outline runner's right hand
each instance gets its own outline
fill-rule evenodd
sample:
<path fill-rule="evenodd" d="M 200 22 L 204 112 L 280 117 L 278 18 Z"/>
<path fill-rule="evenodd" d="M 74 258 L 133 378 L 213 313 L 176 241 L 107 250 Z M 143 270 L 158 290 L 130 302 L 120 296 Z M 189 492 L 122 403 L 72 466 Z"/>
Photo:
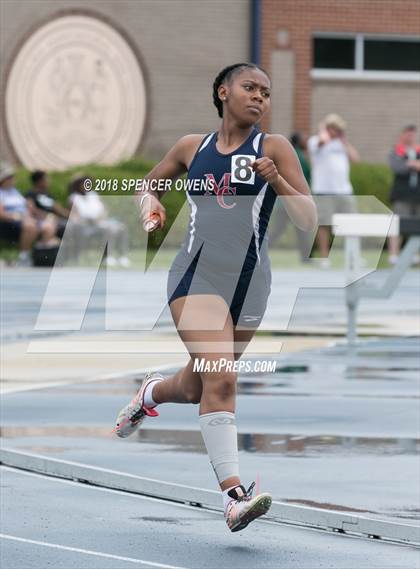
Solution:
<path fill-rule="evenodd" d="M 160 202 L 157 197 L 150 193 L 146 193 L 138 197 L 138 201 L 140 209 L 140 217 L 143 227 L 148 233 L 164 227 L 166 220 L 166 211 L 164 207 Z"/>

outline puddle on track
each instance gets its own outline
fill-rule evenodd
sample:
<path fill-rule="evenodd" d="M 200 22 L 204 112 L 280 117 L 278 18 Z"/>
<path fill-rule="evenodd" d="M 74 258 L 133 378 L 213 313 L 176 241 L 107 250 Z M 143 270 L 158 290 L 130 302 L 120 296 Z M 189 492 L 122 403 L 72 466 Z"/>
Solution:
<path fill-rule="evenodd" d="M 239 450 L 248 452 L 299 457 L 312 457 L 328 455 L 378 455 L 387 456 L 420 454 L 420 439 L 411 438 L 373 437 L 319 435 L 309 436 L 293 434 L 274 434 L 240 433 L 238 437 Z M 133 444 L 150 444 L 163 446 L 160 452 L 182 452 L 205 453 L 205 449 L 200 431 L 163 429 L 148 429 L 143 428 L 126 441 Z M 108 427 L 84 426 L 38 426 L 34 427 L 16 426 L 7 426 L 0 429 L 0 434 L 4 439 L 49 437 L 50 439 L 58 438 L 68 439 L 72 438 L 87 439 L 97 438 L 118 440 Z M 26 445 L 26 449 L 32 452 L 41 448 L 53 448 L 67 450 L 68 446 L 63 440 L 56 448 L 51 446 L 51 439 L 45 445 L 38 440 L 33 447 Z"/>

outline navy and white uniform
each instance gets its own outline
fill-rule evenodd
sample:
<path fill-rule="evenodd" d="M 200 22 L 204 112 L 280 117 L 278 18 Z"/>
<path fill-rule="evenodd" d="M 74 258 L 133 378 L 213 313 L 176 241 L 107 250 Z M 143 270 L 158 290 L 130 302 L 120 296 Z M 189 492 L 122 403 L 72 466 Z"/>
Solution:
<path fill-rule="evenodd" d="M 203 140 L 190 165 L 187 180 L 196 183 L 188 189 L 187 196 L 190 207 L 190 217 L 186 238 L 169 271 L 168 284 L 168 303 L 178 298 L 193 294 L 214 294 L 222 297 L 228 305 L 234 324 L 247 327 L 258 327 L 264 315 L 271 284 L 271 275 L 266 230 L 275 202 L 276 194 L 269 184 L 253 172 L 250 165 L 255 160 L 262 157 L 262 147 L 264 135 L 255 128 L 242 145 L 229 154 L 221 154 L 216 147 L 217 133 L 208 134 Z"/>

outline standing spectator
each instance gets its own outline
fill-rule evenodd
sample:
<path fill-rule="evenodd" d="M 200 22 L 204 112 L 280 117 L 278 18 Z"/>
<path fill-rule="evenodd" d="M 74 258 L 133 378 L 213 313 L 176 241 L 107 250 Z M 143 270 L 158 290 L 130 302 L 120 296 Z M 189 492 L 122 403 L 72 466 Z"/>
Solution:
<path fill-rule="evenodd" d="M 56 223 L 56 235 L 61 238 L 63 235 L 67 219 L 69 215 L 69 210 L 63 207 L 52 197 L 48 191 L 49 183 L 47 173 L 41 170 L 37 170 L 32 173 L 30 177 L 32 184 L 32 188 L 26 195 L 29 208 L 35 218 L 39 220 L 50 219 L 52 223 Z"/>
<path fill-rule="evenodd" d="M 122 223 L 115 219 L 109 218 L 105 207 L 101 199 L 95 191 L 86 192 L 84 185 L 85 180 L 89 178 L 85 176 L 76 175 L 69 184 L 69 204 L 71 208 L 70 222 L 73 229 L 72 234 L 76 240 L 77 255 L 80 253 L 85 241 L 91 237 L 98 235 L 106 238 L 108 245 L 107 266 L 114 266 L 118 263 L 123 267 L 127 267 L 131 264 L 127 256 L 128 248 L 128 234 L 126 226 Z M 120 256 L 117 260 L 114 256 L 115 252 Z"/>
<path fill-rule="evenodd" d="M 311 176 L 310 165 L 307 159 L 306 153 L 307 147 L 307 137 L 297 130 L 291 134 L 289 139 L 295 150 L 300 162 L 304 176 L 309 186 L 311 182 Z M 284 207 L 281 207 L 277 213 L 273 220 L 275 224 L 273 229 L 270 234 L 270 240 L 273 242 L 282 236 L 287 227 L 290 222 L 290 219 Z M 309 263 L 309 257 L 312 241 L 308 233 L 301 230 L 296 226 L 294 225 L 302 264 L 303 263 Z"/>
<path fill-rule="evenodd" d="M 328 257 L 329 249 L 331 220 L 334 213 L 352 213 L 356 211 L 351 198 L 353 190 L 350 180 L 350 162 L 356 162 L 360 159 L 358 152 L 346 139 L 346 123 L 338 114 L 328 114 L 320 124 L 318 134 L 311 137 L 308 141 L 308 146 L 312 167 L 312 191 L 314 195 L 322 195 L 331 196 L 331 199 L 321 203 L 319 207 L 319 228 L 317 236 L 317 242 L 321 257 L 321 266 L 326 268 L 330 265 Z"/>
<path fill-rule="evenodd" d="M 42 245 L 48 245 L 53 237 L 55 232 L 55 226 L 46 220 L 42 221 L 38 221 L 32 217 L 28 209 L 26 200 L 20 192 L 16 189 L 15 185 L 14 170 L 9 166 L 3 163 L 0 166 L 0 238 L 11 243 L 18 243 L 20 250 L 18 260 L 18 264 L 22 266 L 27 266 L 31 264 L 30 253 L 32 246 L 39 236 Z"/>
<path fill-rule="evenodd" d="M 413 216 L 420 217 L 420 146 L 417 142 L 417 127 L 414 125 L 407 125 L 401 132 L 397 143 L 389 155 L 389 164 L 393 172 L 394 176 L 390 199 L 394 213 L 403 217 L 409 217 Z M 399 236 L 394 236 L 388 238 L 388 244 L 389 260 L 390 264 L 396 264 L 399 254 L 401 241 Z"/>

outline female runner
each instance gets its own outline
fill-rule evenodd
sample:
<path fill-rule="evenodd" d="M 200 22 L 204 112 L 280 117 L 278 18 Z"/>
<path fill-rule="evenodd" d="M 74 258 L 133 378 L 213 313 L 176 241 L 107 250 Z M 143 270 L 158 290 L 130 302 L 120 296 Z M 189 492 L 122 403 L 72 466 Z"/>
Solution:
<path fill-rule="evenodd" d="M 157 166 L 148 174 L 147 179 L 174 179 L 186 172 L 189 180 L 206 182 L 199 191 L 188 191 L 187 196 L 192 211 L 186 239 L 169 272 L 168 285 L 168 300 L 174 323 L 191 356 L 189 363 L 172 377 L 166 378 L 157 373 L 147 374 L 137 395 L 118 415 L 115 431 L 121 437 L 129 436 L 140 426 L 146 416 L 157 417 L 157 405 L 169 402 L 199 404 L 199 423 L 208 454 L 222 492 L 226 523 L 231 531 L 243 530 L 251 521 L 267 512 L 271 504 L 271 496 L 266 492 L 252 498 L 253 483 L 247 491 L 242 485 L 239 476 L 235 406 L 237 375 L 234 365 L 254 335 L 263 317 L 270 289 L 271 277 L 266 234 L 267 225 L 277 196 L 281 198 L 291 220 L 302 230 L 312 230 L 317 224 L 316 207 L 310 195 L 297 155 L 287 139 L 279 135 L 264 135 L 255 126 L 270 108 L 270 78 L 262 68 L 254 64 L 240 63 L 224 68 L 216 78 L 213 87 L 213 101 L 222 120 L 218 131 L 209 135 L 188 135 L 180 139 Z M 162 228 L 165 223 L 165 210 L 156 191 L 140 195 L 141 216 L 144 226 Z M 193 370 L 196 360 L 206 363 L 200 372 Z"/>

